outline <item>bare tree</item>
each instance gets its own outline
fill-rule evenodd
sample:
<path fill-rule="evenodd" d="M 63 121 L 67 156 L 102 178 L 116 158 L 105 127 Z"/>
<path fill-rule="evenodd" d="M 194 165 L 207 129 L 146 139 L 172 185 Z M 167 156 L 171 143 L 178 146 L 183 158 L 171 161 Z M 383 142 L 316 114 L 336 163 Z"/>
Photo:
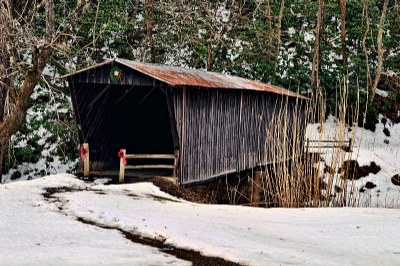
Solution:
<path fill-rule="evenodd" d="M 170 54 L 173 49 L 176 54 L 173 57 L 177 60 L 181 59 L 179 53 L 184 53 L 188 51 L 194 55 L 192 58 L 186 58 L 182 60 L 187 62 L 196 58 L 197 61 L 200 56 L 200 61 L 204 64 L 207 70 L 214 70 L 216 62 L 220 59 L 222 50 L 229 47 L 232 42 L 230 34 L 237 30 L 241 25 L 241 20 L 243 16 L 243 7 L 247 2 L 243 0 L 213 1 L 203 0 L 197 1 L 173 0 L 154 1 L 155 8 L 169 19 L 161 21 L 157 21 L 157 26 L 156 35 L 162 45 L 167 45 L 173 39 L 174 41 L 171 46 L 167 49 Z M 158 34 L 157 30 L 161 31 Z"/>
<path fill-rule="evenodd" d="M 220 54 L 222 47 L 226 45 L 227 41 L 226 36 L 229 32 L 234 30 L 237 25 L 236 23 L 242 14 L 242 7 L 243 3 L 239 1 L 232 0 L 225 3 L 227 14 L 218 14 L 218 10 L 219 6 L 204 0 L 199 2 L 200 6 L 200 12 L 197 13 L 197 17 L 201 19 L 208 30 L 207 49 L 207 57 L 206 68 L 209 72 L 213 69 L 215 62 L 218 58 Z"/>
<path fill-rule="evenodd" d="M 274 16 L 272 10 L 270 0 L 265 0 L 265 17 L 267 21 L 268 37 L 268 48 L 270 51 L 269 56 L 270 54 L 275 61 L 278 58 L 280 49 L 281 41 L 282 21 L 284 16 L 285 4 L 285 0 L 280 0 L 279 7 L 279 13 Z M 270 59 L 272 58 L 267 58 Z"/>
<path fill-rule="evenodd" d="M 0 2 L 0 18 L 1 28 L 0 47 L 2 54 L 0 65 L 1 91 L 2 116 L 0 126 L 0 158 L 4 154 L 4 150 L 10 139 L 20 129 L 24 122 L 27 110 L 29 106 L 29 99 L 40 80 L 44 69 L 48 62 L 54 50 L 65 41 L 74 27 L 79 13 L 90 0 L 79 0 L 76 6 L 61 24 L 61 28 L 56 31 L 54 0 L 34 1 L 18 1 L 9 0 Z M 22 82 L 12 87 L 7 86 L 7 79 L 12 78 L 8 69 L 12 69 L 14 76 L 22 77 Z M 11 109 L 8 116 L 4 116 L 4 112 L 5 100 L 3 96 L 13 94 L 13 97 L 8 97 Z M 37 34 L 37 25 L 41 23 L 45 24 L 45 31 L 42 36 Z M 22 59 L 22 54 L 28 54 L 32 59 L 28 62 Z M 40 12 L 44 8 L 44 21 L 40 21 Z M 2 171 L 2 165 L 0 162 L 0 174 Z M 20 4 L 24 2 L 24 6 Z"/>
<path fill-rule="evenodd" d="M 317 21 L 315 31 L 314 55 L 313 58 L 312 66 L 311 85 L 312 87 L 317 86 L 315 87 L 319 88 L 319 75 L 320 47 L 320 41 L 322 33 L 322 29 L 323 9 L 324 1 L 322 0 L 318 0 L 318 6 Z"/>
<path fill-rule="evenodd" d="M 365 19 L 365 29 L 362 40 L 362 46 L 365 57 L 366 73 L 367 88 L 369 89 L 370 86 L 372 86 L 369 64 L 369 60 L 368 51 L 366 45 L 366 40 L 369 33 L 370 27 L 369 17 L 368 0 L 363 0 L 363 15 Z"/>
<path fill-rule="evenodd" d="M 384 2 L 379 24 L 378 29 L 377 43 L 378 53 L 378 64 L 374 81 L 372 86 L 371 95 L 371 102 L 373 101 L 379 81 L 381 76 L 383 64 L 383 47 L 382 49 L 383 43 L 382 37 L 383 33 L 385 20 L 389 0 L 385 0 Z"/>
<path fill-rule="evenodd" d="M 207 67 L 206 67 L 208 71 L 211 71 L 214 65 L 215 60 L 218 58 L 221 48 L 224 42 L 224 36 L 228 30 L 232 22 L 233 17 L 233 12 L 230 12 L 229 16 L 226 22 L 222 25 L 221 29 L 217 32 L 213 31 L 211 26 L 209 34 L 210 38 L 207 41 Z"/>

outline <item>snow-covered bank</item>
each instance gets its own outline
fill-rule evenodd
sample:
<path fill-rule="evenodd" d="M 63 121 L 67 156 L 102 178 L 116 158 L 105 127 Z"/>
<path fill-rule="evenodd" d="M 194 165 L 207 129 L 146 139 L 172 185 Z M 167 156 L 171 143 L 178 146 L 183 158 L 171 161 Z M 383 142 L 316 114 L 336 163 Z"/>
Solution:
<path fill-rule="evenodd" d="M 161 191 L 150 183 L 115 185 L 88 184 L 67 175 L 57 175 L 26 182 L 18 182 L 0 186 L 0 256 L 2 264 L 51 264 L 64 259 L 66 263 L 89 264 L 96 264 L 100 261 L 109 265 L 123 264 L 138 265 L 151 264 L 164 265 L 170 262 L 184 263 L 173 258 L 161 256 L 158 250 L 130 243 L 114 230 L 106 230 L 77 222 L 75 218 L 80 217 L 93 222 L 118 228 L 145 236 L 165 240 L 166 244 L 197 250 L 206 255 L 212 255 L 249 265 L 286 265 L 290 264 L 311 265 L 397 265 L 400 260 L 400 234 L 398 227 L 400 220 L 400 210 L 396 209 L 356 208 L 280 209 L 269 209 L 233 206 L 195 204 L 177 199 Z M 63 186 L 80 188 L 85 190 L 54 194 L 59 199 L 58 203 L 49 203 L 42 196 L 43 188 Z"/>
<path fill-rule="evenodd" d="M 341 124 L 334 116 L 329 116 L 323 125 L 319 123 L 308 125 L 306 138 L 314 140 L 347 140 L 351 137 L 354 142 L 353 153 L 347 153 L 342 150 L 334 149 L 314 149 L 310 151 L 321 153 L 324 162 L 319 166 L 322 173 L 327 165 L 335 170 L 334 176 L 327 172 L 324 173 L 324 182 L 329 183 L 329 178 L 333 178 L 333 183 L 339 186 L 344 186 L 337 169 L 341 167 L 344 160 L 357 160 L 360 166 L 367 166 L 374 162 L 382 169 L 376 174 L 371 173 L 367 176 L 353 181 L 349 180 L 347 187 L 349 192 L 359 197 L 361 206 L 382 207 L 400 207 L 400 186 L 396 185 L 392 182 L 392 177 L 400 174 L 400 124 L 392 124 L 389 120 L 379 117 L 380 122 L 376 126 L 375 132 L 355 126 L 351 127 Z M 371 188 L 365 188 L 368 182 L 376 187 Z M 385 131 L 391 136 L 388 136 L 383 132 Z"/>

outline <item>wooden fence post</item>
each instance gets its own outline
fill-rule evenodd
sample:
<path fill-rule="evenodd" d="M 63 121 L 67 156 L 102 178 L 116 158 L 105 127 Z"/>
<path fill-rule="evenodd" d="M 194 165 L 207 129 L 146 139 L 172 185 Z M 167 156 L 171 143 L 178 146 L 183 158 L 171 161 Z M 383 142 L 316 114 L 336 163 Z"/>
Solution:
<path fill-rule="evenodd" d="M 125 166 L 125 161 L 124 159 L 126 154 L 126 150 L 125 149 L 121 149 L 122 155 L 120 157 L 120 164 L 119 179 L 119 183 L 124 183 Z"/>
<path fill-rule="evenodd" d="M 89 177 L 90 173 L 89 160 L 89 144 L 87 143 L 83 143 L 84 157 L 84 162 L 83 160 L 84 168 L 84 177 Z"/>
<path fill-rule="evenodd" d="M 175 150 L 174 168 L 173 171 L 173 177 L 177 177 L 177 171 L 179 160 L 179 150 Z"/>

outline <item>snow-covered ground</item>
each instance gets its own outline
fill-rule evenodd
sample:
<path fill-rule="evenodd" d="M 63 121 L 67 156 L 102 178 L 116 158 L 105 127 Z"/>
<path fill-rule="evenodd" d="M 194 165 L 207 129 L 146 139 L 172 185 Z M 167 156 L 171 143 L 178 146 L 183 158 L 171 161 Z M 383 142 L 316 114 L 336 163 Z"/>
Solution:
<path fill-rule="evenodd" d="M 400 264 L 400 232 L 398 228 L 400 217 L 400 209 L 354 208 L 272 209 L 219 205 L 201 205 L 177 199 L 161 191 L 151 183 L 144 183 L 117 185 L 104 185 L 100 182 L 86 183 L 66 174 L 61 174 L 28 181 L 0 185 L 0 265 L 169 265 L 185 265 L 189 263 L 165 254 L 157 249 L 133 243 L 128 240 L 117 230 L 103 229 L 96 226 L 79 222 L 77 218 L 151 238 L 159 239 L 178 247 L 197 250 L 206 255 L 218 256 L 233 261 L 248 265 L 395 265 Z M 42 195 L 47 187 L 67 187 L 70 192 L 59 192 L 49 199 Z"/>
<path fill-rule="evenodd" d="M 354 126 L 349 127 L 340 122 L 332 116 L 330 116 L 322 126 L 320 123 L 310 124 L 307 128 L 306 138 L 314 140 L 347 140 L 352 137 L 354 144 L 353 150 L 351 153 L 338 149 L 311 149 L 311 151 L 318 152 L 324 160 L 319 167 L 322 173 L 326 165 L 334 169 L 336 173 L 332 176 L 329 172 L 324 174 L 324 181 L 328 183 L 328 179 L 333 178 L 333 183 L 343 187 L 343 183 L 340 179 L 338 169 L 345 160 L 357 160 L 360 166 L 369 166 L 373 161 L 382 169 L 376 174 L 371 173 L 367 176 L 353 181 L 349 181 L 347 185 L 349 192 L 359 197 L 361 206 L 384 207 L 400 207 L 400 186 L 393 184 L 392 177 L 396 175 L 400 175 L 400 124 L 392 124 L 389 119 L 384 125 L 380 116 L 375 132 Z M 365 188 L 367 181 L 377 186 L 371 189 Z M 386 136 L 384 132 L 385 127 L 391 136 Z"/>
<path fill-rule="evenodd" d="M 88 186 L 71 175 L 61 174 L 62 175 L 44 177 L 28 182 L 17 182 L 0 186 L 0 265 L 138 265 L 163 265 L 168 264 L 189 265 L 185 262 L 163 253 L 154 248 L 133 243 L 126 239 L 116 230 L 103 229 L 79 222 L 72 216 L 68 216 L 60 212 L 56 205 L 46 202 L 42 194 L 45 187 L 53 187 L 64 186 L 78 188 L 84 188 Z"/>

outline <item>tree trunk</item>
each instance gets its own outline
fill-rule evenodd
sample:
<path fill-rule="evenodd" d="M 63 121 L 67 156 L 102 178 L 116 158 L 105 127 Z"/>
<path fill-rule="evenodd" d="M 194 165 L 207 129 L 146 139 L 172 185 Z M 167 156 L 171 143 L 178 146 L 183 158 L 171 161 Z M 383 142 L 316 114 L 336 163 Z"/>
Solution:
<path fill-rule="evenodd" d="M 347 67 L 348 61 L 348 57 L 346 41 L 346 34 L 347 36 L 346 29 L 346 0 L 339 0 L 341 17 L 340 30 L 341 28 L 341 42 L 343 61 L 343 66 L 346 67 Z"/>
<path fill-rule="evenodd" d="M 153 33 L 154 23 L 154 19 L 153 0 L 146 0 L 145 5 L 146 22 L 147 32 L 147 39 L 148 47 L 150 51 L 150 57 L 151 63 L 155 63 L 156 59 L 155 49 L 154 42 Z"/>
<path fill-rule="evenodd" d="M 7 17 L 6 10 L 0 5 L 0 55 L 1 53 L 0 60 L 0 126 L 2 125 L 5 117 L 5 109 L 6 99 L 8 87 L 8 83 L 7 72 L 9 68 L 9 62 L 7 54 L 6 44 L 5 35 L 6 37 L 5 30 L 7 27 L 6 22 L 7 20 L 6 15 Z M 3 158 L 5 149 L 5 145 L 0 141 L 0 176 L 2 176 L 3 168 Z M 1 183 L 3 181 L 0 179 Z"/>
<path fill-rule="evenodd" d="M 33 92 L 35 87 L 39 81 L 44 68 L 49 60 L 52 50 L 51 46 L 48 46 L 41 51 L 37 55 L 33 60 L 35 60 L 33 64 L 32 70 L 28 72 L 25 76 L 24 80 L 18 91 L 15 105 L 12 112 L 0 125 L 0 146 L 5 147 L 8 143 L 11 136 L 18 132 L 24 121 L 25 120 L 26 112 L 29 106 L 29 99 Z"/>
<path fill-rule="evenodd" d="M 319 58 L 320 52 L 320 43 L 322 28 L 323 8 L 324 1 L 322 0 L 318 0 L 318 5 L 317 22 L 315 32 L 315 36 L 314 53 L 312 65 L 311 84 L 312 88 L 313 87 L 319 88 L 319 64 L 320 56 Z"/>
<path fill-rule="evenodd" d="M 383 50 L 382 46 L 383 46 L 382 42 L 383 42 L 382 38 L 384 26 L 385 18 L 389 0 L 385 0 L 383 6 L 382 14 L 381 14 L 379 26 L 378 31 L 377 41 L 378 55 L 378 64 L 376 72 L 376 74 L 372 88 L 371 95 L 371 101 L 372 103 L 376 92 L 377 86 L 379 82 L 382 71 L 383 61 Z"/>

